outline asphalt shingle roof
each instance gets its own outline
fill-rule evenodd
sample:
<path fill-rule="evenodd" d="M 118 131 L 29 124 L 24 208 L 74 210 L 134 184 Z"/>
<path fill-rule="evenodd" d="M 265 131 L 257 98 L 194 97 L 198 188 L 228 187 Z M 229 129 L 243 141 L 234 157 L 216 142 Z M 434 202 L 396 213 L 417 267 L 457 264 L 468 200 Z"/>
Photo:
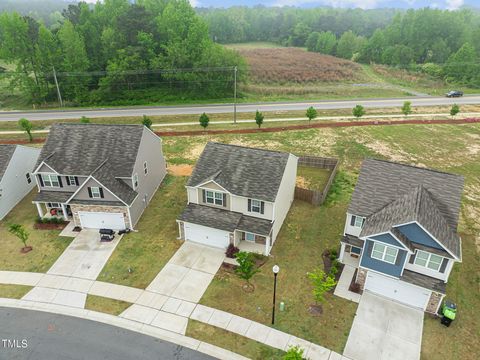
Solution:
<path fill-rule="evenodd" d="M 398 231 L 395 226 L 417 221 L 447 249 L 456 257 L 461 258 L 461 250 L 460 239 L 456 231 L 461 195 L 463 188 L 463 177 L 399 164 L 369 159 L 363 165 L 358 183 L 349 210 L 352 214 L 360 214 L 358 209 L 376 209 L 373 213 L 368 214 L 360 235 L 364 237 L 389 231 L 395 234 L 408 248 L 412 249 L 411 239 L 409 239 Z M 382 170 L 387 171 L 392 170 L 392 173 L 380 172 L 375 178 L 373 170 L 378 171 Z M 368 202 L 365 195 L 361 192 L 364 191 L 373 198 Z M 382 207 L 378 207 L 376 201 L 385 201 Z M 391 185 L 387 186 L 386 179 L 390 179 Z M 427 175 L 433 175 L 430 181 Z M 446 190 L 447 194 L 441 192 Z M 451 187 L 446 187 L 447 183 Z"/>
<path fill-rule="evenodd" d="M 232 232 L 235 230 L 245 231 L 254 233 L 258 235 L 269 236 L 272 228 L 273 224 L 270 220 L 261 219 L 245 215 L 239 212 L 235 212 L 213 207 L 189 203 L 179 217 L 178 220 L 204 226 L 227 231 Z"/>
<path fill-rule="evenodd" d="M 143 132 L 143 125 L 114 125 L 92 124 L 56 124 L 51 127 L 46 143 L 43 147 L 36 168 L 43 161 L 60 174 L 69 175 L 80 175 L 89 176 L 103 162 L 107 160 L 114 170 L 114 176 L 119 177 L 131 177 Z"/>
<path fill-rule="evenodd" d="M 1 180 L 13 155 L 15 151 L 16 147 L 16 145 L 0 145 L 0 180 Z"/>
<path fill-rule="evenodd" d="M 421 185 L 429 191 L 439 210 L 447 222 L 453 229 L 457 228 L 461 197 L 464 181 L 463 176 L 407 165 L 376 159 L 366 159 L 362 165 L 360 175 L 349 206 L 348 213 L 368 217 L 381 209 L 386 205 L 404 195 L 414 187 Z"/>
<path fill-rule="evenodd" d="M 137 156 L 144 129 L 143 125 L 114 125 L 92 124 L 56 124 L 51 127 L 49 135 L 43 148 L 36 166 L 37 167 L 43 162 L 60 174 L 67 175 L 76 175 L 87 176 L 91 175 L 126 203 L 131 204 L 137 193 L 118 178 L 125 177 L 131 177 Z"/>
<path fill-rule="evenodd" d="M 445 294 L 446 292 L 446 283 L 442 280 L 418 273 L 405 269 L 400 279 L 406 282 L 422 287 L 439 292 Z"/>
<path fill-rule="evenodd" d="M 275 200 L 286 166 L 290 154 L 289 153 L 266 150 L 219 143 L 209 142 L 202 153 L 187 184 L 189 186 L 197 186 L 208 181 L 213 180 L 232 194 L 273 202 Z"/>

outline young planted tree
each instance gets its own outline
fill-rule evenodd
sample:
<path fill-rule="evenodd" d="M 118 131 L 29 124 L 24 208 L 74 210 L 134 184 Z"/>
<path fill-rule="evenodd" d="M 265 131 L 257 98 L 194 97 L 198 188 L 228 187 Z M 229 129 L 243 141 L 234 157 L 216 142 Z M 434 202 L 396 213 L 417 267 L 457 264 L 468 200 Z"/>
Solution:
<path fill-rule="evenodd" d="M 363 116 L 366 112 L 363 106 L 361 105 L 357 105 L 353 108 L 352 113 L 357 119 Z"/>
<path fill-rule="evenodd" d="M 149 129 L 151 129 L 152 124 L 152 120 L 148 117 L 145 115 L 143 115 L 142 122 L 143 125 Z"/>
<path fill-rule="evenodd" d="M 406 116 L 407 116 L 412 113 L 411 102 L 409 101 L 405 101 L 403 104 L 402 109 L 401 109 L 403 114 Z"/>
<path fill-rule="evenodd" d="M 309 120 L 309 122 L 314 119 L 318 116 L 317 110 L 312 106 L 308 108 L 306 112 L 306 116 Z"/>
<path fill-rule="evenodd" d="M 285 354 L 284 353 L 283 360 L 301 360 L 305 359 L 303 355 L 304 355 L 304 349 L 303 349 L 298 346 L 291 346 Z"/>
<path fill-rule="evenodd" d="M 255 121 L 258 126 L 258 128 L 261 128 L 261 126 L 263 123 L 264 119 L 264 115 L 260 112 L 257 109 L 255 117 Z"/>
<path fill-rule="evenodd" d="M 235 271 L 239 277 L 245 280 L 249 283 L 249 281 L 255 273 L 257 273 L 259 270 L 255 268 L 254 257 L 253 259 L 253 254 L 248 252 L 241 251 L 237 253 L 236 252 L 235 257 L 239 265 L 235 270 Z"/>
<path fill-rule="evenodd" d="M 85 116 L 82 116 L 80 120 L 80 121 L 82 124 L 86 124 L 90 123 L 90 119 Z"/>
<path fill-rule="evenodd" d="M 16 224 L 11 224 L 8 229 L 9 232 L 19 238 L 23 244 L 22 252 L 27 252 L 31 250 L 31 247 L 27 246 L 27 242 L 29 237 L 29 234 L 23 226 L 24 225 Z"/>
<path fill-rule="evenodd" d="M 453 104 L 450 110 L 450 115 L 453 117 L 459 113 L 460 111 L 460 109 L 458 105 L 457 104 Z"/>
<path fill-rule="evenodd" d="M 325 300 L 324 296 L 326 292 L 330 291 L 336 284 L 336 282 L 333 275 L 329 274 L 327 275 L 323 270 L 319 269 L 315 269 L 313 272 L 308 274 L 309 279 L 312 281 L 313 287 L 313 292 L 314 298 L 316 302 L 324 302 Z"/>
<path fill-rule="evenodd" d="M 30 142 L 32 142 L 33 138 L 31 131 L 33 127 L 33 124 L 28 120 L 24 118 L 21 118 L 18 122 L 19 126 L 28 136 Z"/>
<path fill-rule="evenodd" d="M 205 131 L 208 126 L 209 122 L 209 117 L 205 114 L 207 113 L 203 113 L 200 117 L 199 120 L 200 124 L 204 129 Z"/>

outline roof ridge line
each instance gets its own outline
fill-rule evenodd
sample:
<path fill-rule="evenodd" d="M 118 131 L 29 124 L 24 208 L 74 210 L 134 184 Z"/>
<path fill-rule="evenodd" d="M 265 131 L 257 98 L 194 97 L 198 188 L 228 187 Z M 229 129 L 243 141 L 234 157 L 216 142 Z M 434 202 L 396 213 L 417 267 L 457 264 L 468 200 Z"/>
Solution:
<path fill-rule="evenodd" d="M 381 159 L 368 157 L 365 159 L 375 161 L 388 163 L 390 164 L 403 166 L 431 172 L 433 172 L 448 175 L 456 177 L 464 177 L 461 175 L 455 174 L 440 170 L 423 167 L 418 166 L 409 164 L 402 163 L 384 159 Z"/>
<path fill-rule="evenodd" d="M 215 144 L 225 146 L 236 147 L 251 150 L 256 150 L 266 152 L 272 152 L 281 154 L 285 154 L 289 155 L 292 153 L 283 151 L 266 149 L 241 145 L 234 144 L 224 143 L 213 141 L 209 141 L 207 145 L 210 144 Z"/>
<path fill-rule="evenodd" d="M 91 172 L 90 176 L 94 176 L 92 175 L 98 170 L 105 165 L 108 160 L 108 158 L 106 158 L 106 159 L 102 161 L 102 163 L 98 166 Z"/>

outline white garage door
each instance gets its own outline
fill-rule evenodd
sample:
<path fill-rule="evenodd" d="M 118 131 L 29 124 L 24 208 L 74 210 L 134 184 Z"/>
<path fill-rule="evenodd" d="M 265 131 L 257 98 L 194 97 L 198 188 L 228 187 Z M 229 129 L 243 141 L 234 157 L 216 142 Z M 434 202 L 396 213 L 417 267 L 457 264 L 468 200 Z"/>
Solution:
<path fill-rule="evenodd" d="M 202 226 L 194 224 L 189 223 L 185 223 L 185 236 L 186 240 L 192 241 L 215 247 L 223 248 L 227 248 L 229 244 L 229 232 L 212 228 Z"/>
<path fill-rule="evenodd" d="M 89 212 L 78 212 L 81 224 L 82 227 L 87 228 L 98 229 L 103 228 L 117 230 L 122 230 L 126 228 L 124 219 L 124 215 L 121 213 L 90 212 Z"/>
<path fill-rule="evenodd" d="M 409 284 L 402 281 L 383 276 L 372 272 L 368 272 L 365 285 L 365 289 L 377 294 L 420 309 L 425 310 L 428 301 L 431 293 L 429 290 L 423 289 Z"/>

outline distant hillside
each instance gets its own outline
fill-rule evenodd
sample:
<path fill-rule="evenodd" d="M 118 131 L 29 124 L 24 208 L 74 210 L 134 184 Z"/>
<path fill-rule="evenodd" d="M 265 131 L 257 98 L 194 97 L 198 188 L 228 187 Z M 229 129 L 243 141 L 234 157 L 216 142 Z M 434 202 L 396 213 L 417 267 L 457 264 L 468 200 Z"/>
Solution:
<path fill-rule="evenodd" d="M 62 12 L 63 9 L 67 8 L 69 4 L 74 4 L 79 1 L 57 0 L 0 0 L 0 12 L 10 12 L 15 11 L 24 15 L 28 15 L 38 20 L 42 20 L 47 26 L 55 22 L 58 17 L 58 14 Z"/>

